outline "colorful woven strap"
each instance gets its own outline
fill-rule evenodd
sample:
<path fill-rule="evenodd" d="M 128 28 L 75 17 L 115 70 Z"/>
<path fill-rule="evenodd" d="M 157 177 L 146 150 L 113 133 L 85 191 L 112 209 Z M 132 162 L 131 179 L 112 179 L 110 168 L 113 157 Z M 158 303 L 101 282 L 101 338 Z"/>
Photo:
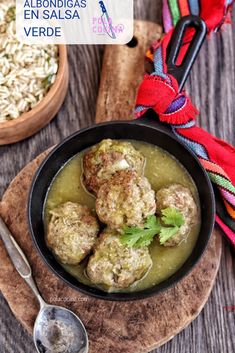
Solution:
<path fill-rule="evenodd" d="M 171 39 L 174 28 L 180 17 L 191 14 L 199 15 L 203 18 L 207 25 L 208 33 L 219 30 L 222 24 L 230 22 L 230 11 L 233 0 L 163 0 L 163 10 L 164 26 L 166 34 L 160 41 L 154 43 L 146 55 L 147 60 L 154 64 L 154 71 L 150 74 L 146 74 L 138 92 L 136 108 L 135 113 L 138 118 L 151 108 L 158 114 L 160 121 L 170 124 L 173 132 L 177 137 L 191 148 L 197 155 L 201 163 L 208 173 L 211 180 L 218 189 L 219 193 L 216 221 L 235 247 L 235 148 L 223 141 L 211 135 L 204 130 L 196 126 L 195 118 L 198 112 L 187 95 L 185 91 L 179 93 L 179 89 L 177 81 L 172 76 L 167 73 L 166 56 L 168 45 Z M 185 37 L 183 47 L 179 54 L 178 61 L 182 61 L 190 40 L 191 32 Z"/>

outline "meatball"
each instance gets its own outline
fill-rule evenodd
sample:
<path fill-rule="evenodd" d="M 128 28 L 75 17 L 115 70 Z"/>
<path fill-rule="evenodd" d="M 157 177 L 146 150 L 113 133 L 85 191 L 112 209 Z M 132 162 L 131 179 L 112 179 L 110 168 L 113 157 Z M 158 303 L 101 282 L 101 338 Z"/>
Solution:
<path fill-rule="evenodd" d="M 142 278 L 148 271 L 152 265 L 152 260 L 147 247 L 139 248 L 128 247 L 121 243 L 119 234 L 114 231 L 107 229 L 101 235 L 96 245 L 94 254 L 90 257 L 87 268 L 87 274 L 93 283 L 103 285 L 109 288 L 109 290 L 126 288 Z"/>
<path fill-rule="evenodd" d="M 99 226 L 97 221 L 88 208 L 79 204 L 70 202 L 67 202 L 57 207 L 50 212 L 51 216 L 46 239 L 48 247 L 51 249 L 60 262 L 65 264 L 76 265 L 82 261 L 90 252 L 96 241 L 99 230 Z"/>
<path fill-rule="evenodd" d="M 88 191 L 92 192 L 96 195 L 101 185 L 105 183 L 114 173 L 121 170 L 132 169 L 136 170 L 139 175 L 143 174 L 145 163 L 145 159 L 143 155 L 138 151 L 134 148 L 132 144 L 128 142 L 107 139 L 102 141 L 97 145 L 93 146 L 84 156 L 83 161 L 83 174 L 84 184 Z"/>
<path fill-rule="evenodd" d="M 175 246 L 179 244 L 184 240 L 186 240 L 188 235 L 193 227 L 197 224 L 199 219 L 199 215 L 198 208 L 189 189 L 179 184 L 173 184 L 168 187 L 163 188 L 159 190 L 156 194 L 157 212 L 161 213 L 161 210 L 168 208 L 174 208 L 178 210 L 182 214 L 184 218 L 184 224 L 180 228 L 179 232 L 167 241 L 165 242 L 164 246 Z"/>
<path fill-rule="evenodd" d="M 96 203 L 96 211 L 98 216 L 101 221 L 109 226 L 109 228 L 119 230 L 126 226 L 140 226 L 144 224 L 145 219 L 149 216 L 154 214 L 156 210 L 155 193 L 152 189 L 150 184 L 146 178 L 138 175 L 136 171 L 122 171 L 114 173 L 116 174 L 101 187 L 98 193 Z"/>

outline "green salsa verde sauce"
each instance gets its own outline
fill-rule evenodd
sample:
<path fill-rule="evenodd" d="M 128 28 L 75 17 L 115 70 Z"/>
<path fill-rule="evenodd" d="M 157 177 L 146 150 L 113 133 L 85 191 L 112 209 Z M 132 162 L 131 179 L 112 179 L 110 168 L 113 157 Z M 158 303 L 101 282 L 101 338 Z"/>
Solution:
<path fill-rule="evenodd" d="M 156 191 L 173 183 L 179 183 L 184 186 L 189 188 L 200 211 L 200 206 L 198 194 L 196 187 L 191 177 L 184 167 L 171 155 L 157 146 L 143 142 L 131 140 L 130 142 L 146 157 L 145 175 L 151 184 L 153 189 Z M 184 263 L 190 255 L 196 243 L 200 229 L 200 222 L 191 231 L 186 241 L 182 242 L 179 246 L 170 248 L 161 246 L 156 238 L 149 248 L 153 263 L 152 266 L 144 278 L 135 283 L 121 292 L 128 292 L 139 291 L 153 286 L 167 279 L 175 273 Z M 49 189 L 45 205 L 44 216 L 45 228 L 46 230 L 50 217 L 49 212 L 57 206 L 67 201 L 76 202 L 87 206 L 95 212 L 95 197 L 86 191 L 82 182 L 82 159 L 85 151 L 79 153 L 69 161 L 64 166 L 53 181 Z M 88 259 L 85 259 L 81 264 L 74 266 L 61 264 L 65 270 L 73 276 L 79 281 L 90 286 L 95 286 L 88 278 L 85 271 Z M 98 287 L 108 291 L 108 289 L 100 286 Z"/>

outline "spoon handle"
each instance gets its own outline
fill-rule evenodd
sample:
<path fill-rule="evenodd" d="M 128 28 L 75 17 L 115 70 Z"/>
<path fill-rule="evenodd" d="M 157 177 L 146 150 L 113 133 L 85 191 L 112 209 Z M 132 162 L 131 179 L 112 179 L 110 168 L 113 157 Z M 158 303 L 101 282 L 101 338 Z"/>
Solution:
<path fill-rule="evenodd" d="M 0 234 L 3 242 L 11 260 L 14 265 L 14 266 L 20 275 L 26 282 L 32 290 L 39 302 L 41 308 L 46 305 L 46 304 L 42 298 L 33 279 L 32 275 L 32 271 L 28 261 L 26 257 L 9 230 L 4 222 L 0 216 Z"/>

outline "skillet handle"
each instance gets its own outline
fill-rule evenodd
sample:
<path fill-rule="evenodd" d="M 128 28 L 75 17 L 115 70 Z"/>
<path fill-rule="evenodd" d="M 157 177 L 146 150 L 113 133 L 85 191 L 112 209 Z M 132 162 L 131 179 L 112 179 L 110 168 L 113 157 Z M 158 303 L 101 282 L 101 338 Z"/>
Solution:
<path fill-rule="evenodd" d="M 173 35 L 167 49 L 167 63 L 168 73 L 175 77 L 179 85 L 179 90 L 181 91 L 186 81 L 194 63 L 198 55 L 207 33 L 207 28 L 205 22 L 201 18 L 197 16 L 190 15 L 181 18 L 175 27 Z M 158 119 L 156 119 L 156 113 L 150 109 L 139 119 L 133 122 L 141 123 L 155 127 L 165 132 L 171 133 L 171 129 L 168 124 L 160 123 Z M 189 47 L 188 47 L 181 65 L 177 65 L 177 59 L 184 40 L 185 31 L 190 28 L 194 28 L 195 32 L 191 41 Z M 154 68 L 148 65 L 147 67 L 148 74 L 152 72 Z"/>
<path fill-rule="evenodd" d="M 167 57 L 167 61 L 168 73 L 175 77 L 179 85 L 179 90 L 181 91 L 187 79 L 189 74 L 206 36 L 207 32 L 207 28 L 205 22 L 201 18 L 197 16 L 190 15 L 184 17 L 180 20 L 176 26 L 171 40 L 168 47 Z M 193 28 L 195 31 L 191 42 L 184 57 L 183 61 L 180 66 L 176 64 L 179 53 L 183 43 L 184 37 L 186 32 L 189 28 Z"/>

